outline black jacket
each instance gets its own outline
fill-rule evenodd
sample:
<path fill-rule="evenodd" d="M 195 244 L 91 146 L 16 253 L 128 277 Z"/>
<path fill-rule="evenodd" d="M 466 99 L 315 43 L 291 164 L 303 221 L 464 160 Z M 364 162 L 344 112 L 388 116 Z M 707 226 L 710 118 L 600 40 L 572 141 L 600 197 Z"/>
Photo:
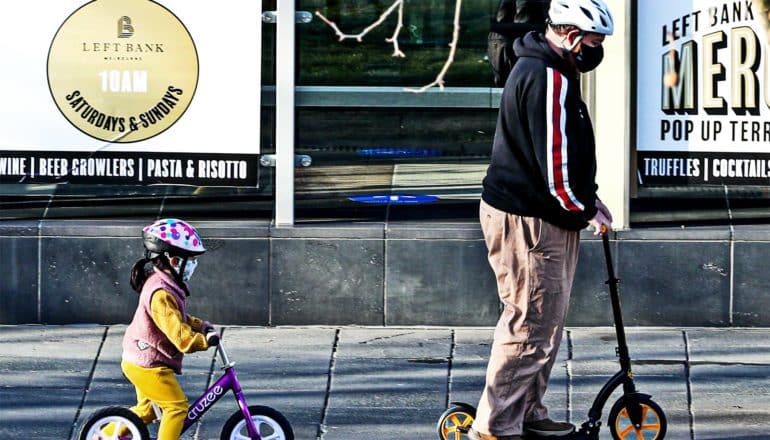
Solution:
<path fill-rule="evenodd" d="M 502 96 L 490 164 L 483 182 L 482 199 L 493 207 L 517 215 L 540 218 L 550 223 L 568 230 L 581 230 L 597 212 L 595 205 L 597 186 L 595 182 L 596 164 L 594 135 L 587 109 L 581 98 L 579 77 L 573 65 L 559 55 L 550 47 L 542 33 L 531 32 L 513 44 L 519 58 L 505 85 Z"/>

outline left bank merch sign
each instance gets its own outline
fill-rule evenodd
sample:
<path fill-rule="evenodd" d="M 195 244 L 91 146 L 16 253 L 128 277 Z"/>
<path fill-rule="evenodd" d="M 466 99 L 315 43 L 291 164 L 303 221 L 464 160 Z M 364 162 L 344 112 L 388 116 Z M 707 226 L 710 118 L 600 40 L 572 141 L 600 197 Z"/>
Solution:
<path fill-rule="evenodd" d="M 37 183 L 182 184 L 206 186 L 257 186 L 260 131 L 261 1 L 223 0 L 214 4 L 200 0 L 96 0 L 88 2 L 67 0 L 33 0 L 20 3 L 0 21 L 0 57 L 18 62 L 6 64 L 0 86 L 4 100 L 0 101 L 0 183 Z"/>
<path fill-rule="evenodd" d="M 770 185 L 770 40 L 768 0 L 646 0 L 638 4 L 637 135 L 637 175 L 640 185 Z"/>

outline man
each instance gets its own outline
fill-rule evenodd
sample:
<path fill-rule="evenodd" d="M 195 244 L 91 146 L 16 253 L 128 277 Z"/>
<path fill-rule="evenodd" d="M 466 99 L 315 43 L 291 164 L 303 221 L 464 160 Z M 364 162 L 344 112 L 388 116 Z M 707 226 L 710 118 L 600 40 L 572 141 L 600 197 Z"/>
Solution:
<path fill-rule="evenodd" d="M 469 437 L 474 440 L 519 440 L 524 433 L 540 436 L 563 436 L 575 431 L 573 424 L 551 421 L 542 400 L 561 340 L 578 254 L 579 232 L 590 224 L 598 233 L 609 230 L 612 219 L 610 212 L 597 197 L 594 135 L 588 113 L 580 95 L 579 73 L 596 67 L 602 56 L 601 45 L 605 36 L 613 33 L 613 21 L 609 10 L 602 0 L 552 0 L 549 11 L 549 22 L 544 34 L 532 32 L 513 43 L 518 59 L 507 81 L 503 92 L 490 165 L 483 183 L 480 220 L 488 250 L 489 262 L 496 275 L 499 295 L 504 307 L 495 331 L 484 388 Z"/>

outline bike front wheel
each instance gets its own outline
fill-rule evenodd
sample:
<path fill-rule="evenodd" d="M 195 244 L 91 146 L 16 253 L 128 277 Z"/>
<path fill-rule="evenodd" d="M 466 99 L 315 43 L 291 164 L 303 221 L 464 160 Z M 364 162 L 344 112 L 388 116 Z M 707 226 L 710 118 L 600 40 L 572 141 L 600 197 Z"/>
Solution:
<path fill-rule="evenodd" d="M 149 432 L 146 426 L 138 416 L 127 408 L 114 406 L 101 409 L 92 414 L 85 422 L 79 431 L 78 440 L 106 440 L 118 438 L 122 440 L 150 440 Z"/>
<path fill-rule="evenodd" d="M 294 440 L 294 434 L 290 423 L 281 413 L 272 408 L 264 406 L 249 406 L 248 408 L 253 422 L 262 440 Z M 250 440 L 246 421 L 241 411 L 236 411 L 227 421 L 222 429 L 221 440 Z"/>

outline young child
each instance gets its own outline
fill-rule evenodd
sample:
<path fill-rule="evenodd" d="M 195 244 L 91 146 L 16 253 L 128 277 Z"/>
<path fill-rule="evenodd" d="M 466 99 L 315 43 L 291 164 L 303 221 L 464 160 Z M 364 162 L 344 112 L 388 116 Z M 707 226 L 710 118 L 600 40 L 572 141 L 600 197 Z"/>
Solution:
<path fill-rule="evenodd" d="M 186 313 L 186 302 L 189 292 L 187 284 L 197 265 L 197 257 L 206 251 L 198 232 L 186 222 L 178 219 L 162 219 L 144 228 L 142 236 L 145 249 L 145 257 L 134 264 L 131 274 L 131 287 L 140 293 L 138 306 L 132 321 L 127 328 L 123 341 L 122 370 L 125 375 L 136 388 L 137 404 L 131 408 L 146 424 L 154 420 L 153 402 L 161 408 L 163 413 L 158 432 L 158 440 L 175 440 L 179 438 L 188 409 L 188 400 L 174 375 L 181 374 L 183 354 L 205 350 L 218 344 L 219 337 L 211 324 Z M 149 272 L 145 268 L 148 263 L 153 263 Z"/>

